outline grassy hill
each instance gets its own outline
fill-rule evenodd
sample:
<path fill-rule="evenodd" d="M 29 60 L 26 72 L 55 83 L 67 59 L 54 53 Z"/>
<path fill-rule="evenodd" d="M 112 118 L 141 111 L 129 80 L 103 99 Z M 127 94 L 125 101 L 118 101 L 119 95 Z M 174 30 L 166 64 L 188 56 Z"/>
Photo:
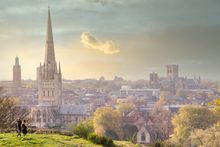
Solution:
<path fill-rule="evenodd" d="M 25 137 L 17 137 L 15 133 L 3 133 L 1 134 L 0 135 L 0 146 L 2 147 L 6 146 L 11 147 L 18 147 L 16 146 L 23 147 L 47 147 L 62 147 L 60 146 L 67 147 L 101 147 L 101 145 L 97 145 L 92 143 L 91 142 L 80 138 L 76 138 L 74 137 L 61 135 L 55 134 L 29 134 Z M 135 147 L 135 145 L 129 142 L 123 141 L 115 141 L 115 144 L 120 147 Z"/>

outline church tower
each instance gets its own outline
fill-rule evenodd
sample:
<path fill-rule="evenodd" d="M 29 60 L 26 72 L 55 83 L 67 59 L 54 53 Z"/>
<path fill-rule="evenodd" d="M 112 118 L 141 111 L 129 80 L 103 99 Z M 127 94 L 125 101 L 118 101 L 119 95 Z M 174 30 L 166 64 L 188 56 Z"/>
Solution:
<path fill-rule="evenodd" d="M 19 64 L 19 59 L 17 56 L 15 59 L 15 65 L 13 67 L 13 87 L 17 89 L 17 88 L 21 87 L 21 66 Z"/>
<path fill-rule="evenodd" d="M 58 70 L 57 65 L 57 63 L 55 57 L 54 45 L 53 38 L 52 25 L 50 12 L 50 8 L 48 8 L 48 12 L 47 31 L 46 38 L 45 55 L 44 62 L 42 65 L 40 62 L 40 66 L 37 69 L 38 92 L 38 96 L 39 104 L 54 106 L 60 106 L 61 104 L 62 84 L 62 77 L 60 65 Z"/>

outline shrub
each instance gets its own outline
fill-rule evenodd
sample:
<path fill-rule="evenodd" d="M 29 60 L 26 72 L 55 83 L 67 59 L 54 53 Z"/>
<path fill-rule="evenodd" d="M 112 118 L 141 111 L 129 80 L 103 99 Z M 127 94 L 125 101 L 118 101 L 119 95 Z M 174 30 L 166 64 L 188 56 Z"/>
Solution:
<path fill-rule="evenodd" d="M 82 121 L 84 122 L 80 122 L 78 125 L 74 126 L 73 127 L 72 129 L 74 134 L 75 134 L 82 138 L 87 139 L 89 134 L 94 132 L 94 130 L 93 125 L 91 121 Z M 71 128 L 70 129 L 71 131 Z"/>
<path fill-rule="evenodd" d="M 93 133 L 91 134 L 89 134 L 88 139 L 89 140 L 94 143 L 97 144 L 99 144 L 105 146 L 111 147 L 115 147 L 115 146 L 112 139 L 108 138 L 104 136 L 99 136 Z"/>

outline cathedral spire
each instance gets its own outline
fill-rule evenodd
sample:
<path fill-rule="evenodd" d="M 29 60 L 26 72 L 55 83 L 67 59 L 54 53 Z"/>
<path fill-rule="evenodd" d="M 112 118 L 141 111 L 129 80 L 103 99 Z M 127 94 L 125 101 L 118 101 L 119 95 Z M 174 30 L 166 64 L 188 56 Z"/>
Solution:
<path fill-rule="evenodd" d="M 50 7 L 48 7 L 48 16 L 47 29 L 47 33 L 46 44 L 45 59 L 45 64 L 54 64 L 55 62 L 55 55 L 54 48 L 53 37 L 52 26 L 50 12 Z"/>

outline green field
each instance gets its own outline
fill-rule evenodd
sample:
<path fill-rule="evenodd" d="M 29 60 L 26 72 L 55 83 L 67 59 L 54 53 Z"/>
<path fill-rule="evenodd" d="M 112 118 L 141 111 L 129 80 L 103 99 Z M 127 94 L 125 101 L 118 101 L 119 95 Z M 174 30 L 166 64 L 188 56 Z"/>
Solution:
<path fill-rule="evenodd" d="M 55 134 L 29 134 L 25 137 L 17 137 L 15 133 L 4 133 L 0 134 L 0 147 L 24 147 L 101 147 L 101 145 L 97 145 L 92 143 L 92 142 L 79 138 L 75 138 L 75 137 L 61 135 Z M 129 142 L 123 141 L 115 141 L 115 143 L 117 146 L 124 147 L 134 147 L 135 145 Z"/>

